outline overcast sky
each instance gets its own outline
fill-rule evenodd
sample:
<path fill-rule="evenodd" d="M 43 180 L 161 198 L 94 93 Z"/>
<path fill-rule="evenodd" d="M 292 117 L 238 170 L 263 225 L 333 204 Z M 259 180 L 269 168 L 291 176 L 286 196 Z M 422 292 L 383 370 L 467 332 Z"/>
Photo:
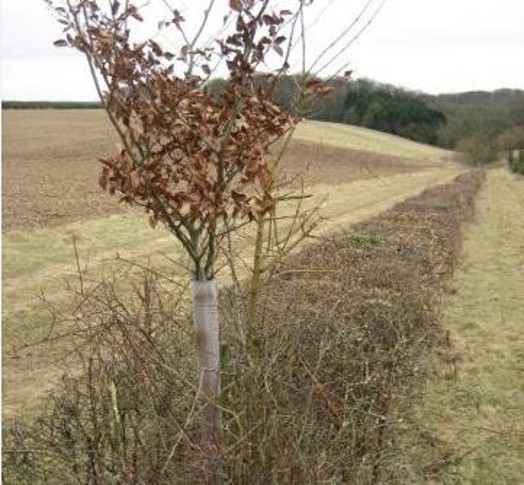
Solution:
<path fill-rule="evenodd" d="M 370 27 L 338 59 L 338 64 L 333 69 L 348 62 L 356 77 L 365 77 L 415 90 L 433 93 L 456 92 L 472 90 L 492 90 L 504 87 L 524 89 L 524 0 L 387 0 Z M 94 100 L 96 95 L 83 58 L 77 52 L 53 47 L 52 42 L 61 36 L 60 27 L 48 12 L 42 0 L 1 0 L 1 95 L 4 100 Z M 367 2 L 366 0 L 314 0 L 313 5 L 307 12 L 306 25 L 314 24 L 308 31 L 308 63 L 346 26 L 351 22 Z M 189 10 L 197 8 L 204 0 L 169 0 L 191 19 Z M 375 0 L 352 32 L 356 32 L 365 25 L 382 0 Z M 280 7 L 287 1 L 274 0 Z M 225 6 L 228 0 L 216 0 Z M 217 22 L 223 17 L 217 12 Z"/>

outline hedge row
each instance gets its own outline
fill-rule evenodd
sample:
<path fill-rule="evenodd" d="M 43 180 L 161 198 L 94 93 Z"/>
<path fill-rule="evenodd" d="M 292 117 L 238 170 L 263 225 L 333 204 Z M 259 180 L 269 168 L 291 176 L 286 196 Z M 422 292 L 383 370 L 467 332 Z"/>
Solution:
<path fill-rule="evenodd" d="M 426 355 L 441 332 L 438 322 L 438 302 L 459 255 L 462 223 L 472 218 L 475 196 L 484 178 L 484 172 L 474 171 L 457 177 L 452 183 L 432 188 L 395 206 L 392 210 L 351 228 L 351 232 L 324 239 L 289 259 L 267 285 L 254 327 L 256 347 L 253 370 L 245 372 L 241 361 L 232 357 L 226 372 L 234 377 L 223 406 L 235 410 L 235 415 L 226 416 L 226 427 L 235 437 L 247 433 L 243 445 L 227 458 L 227 475 L 237 483 L 382 483 L 389 483 L 395 472 L 395 436 L 396 410 L 409 395 L 412 388 L 423 376 Z M 230 350 L 232 356 L 242 356 L 241 348 Z"/>
<path fill-rule="evenodd" d="M 474 197 L 483 180 L 483 172 L 470 172 L 456 178 L 452 183 L 427 190 L 377 217 L 352 227 L 350 231 L 321 240 L 288 259 L 273 275 L 260 296 L 256 320 L 249 323 L 251 338 L 247 344 L 241 329 L 246 319 L 241 305 L 233 305 L 239 295 L 225 290 L 222 295 L 223 357 L 222 392 L 223 446 L 213 479 L 204 475 L 209 466 L 205 451 L 199 448 L 200 419 L 194 398 L 195 375 L 190 326 L 174 300 L 167 296 L 162 281 L 148 274 L 134 296 L 119 294 L 113 281 L 105 281 L 79 295 L 72 323 L 79 341 L 87 338 L 88 345 L 76 346 L 84 372 L 64 378 L 61 389 L 54 392 L 48 412 L 31 424 L 11 425 L 4 435 L 4 478 L 7 483 L 239 483 L 392 483 L 396 478 L 396 425 L 410 394 L 424 374 L 426 355 L 441 333 L 438 323 L 438 304 L 459 255 L 462 223 L 473 216 Z"/>

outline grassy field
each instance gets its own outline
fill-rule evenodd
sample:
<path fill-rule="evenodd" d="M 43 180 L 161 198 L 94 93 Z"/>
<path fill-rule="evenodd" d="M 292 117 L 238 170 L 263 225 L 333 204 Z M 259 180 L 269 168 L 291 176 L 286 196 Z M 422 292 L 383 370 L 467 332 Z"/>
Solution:
<path fill-rule="evenodd" d="M 306 121 L 298 126 L 294 138 L 302 140 L 314 140 L 318 143 L 388 155 L 401 157 L 415 160 L 419 163 L 436 162 L 443 159 L 448 159 L 452 158 L 452 152 L 426 145 L 385 133 L 378 132 L 366 128 L 325 122 Z"/>
<path fill-rule="evenodd" d="M 488 180 L 478 202 L 477 221 L 468 229 L 464 246 L 464 258 L 453 282 L 456 292 L 445 303 L 442 321 L 450 333 L 450 348 L 442 349 L 442 357 L 435 361 L 436 376 L 428 383 L 427 392 L 417 412 L 415 422 L 418 439 L 414 444 L 411 462 L 425 467 L 416 470 L 414 484 L 426 479 L 446 484 L 521 484 L 524 474 L 524 220 L 524 180 L 502 169 L 488 171 Z"/>
<path fill-rule="evenodd" d="M 168 257 L 184 264 L 183 256 L 168 233 L 160 227 L 152 232 L 140 211 L 126 210 L 102 193 L 97 186 L 97 158 L 113 149 L 115 143 L 101 110 L 63 111 L 47 111 L 4 112 L 3 183 L 4 236 L 3 241 L 3 348 L 4 416 L 9 417 L 30 412 L 37 406 L 56 375 L 52 365 L 62 356 L 63 349 L 57 344 L 19 349 L 24 342 L 40 337 L 50 323 L 49 305 L 66 306 L 68 296 L 64 282 L 77 272 L 73 239 L 77 242 L 81 266 L 90 268 L 91 277 L 123 267 L 115 255 L 159 268 L 165 266 Z M 334 232 L 379 212 L 428 186 L 448 181 L 463 168 L 441 160 L 448 152 L 358 128 L 308 122 L 300 127 L 284 165 L 291 172 L 302 171 L 309 165 L 308 192 L 314 195 L 307 203 L 311 206 L 321 204 L 323 220 L 318 232 Z M 248 230 L 237 241 L 237 250 L 242 257 L 249 258 L 252 236 Z M 229 276 L 225 272 L 221 277 L 226 283 Z M 188 279 L 181 270 L 180 281 Z"/>

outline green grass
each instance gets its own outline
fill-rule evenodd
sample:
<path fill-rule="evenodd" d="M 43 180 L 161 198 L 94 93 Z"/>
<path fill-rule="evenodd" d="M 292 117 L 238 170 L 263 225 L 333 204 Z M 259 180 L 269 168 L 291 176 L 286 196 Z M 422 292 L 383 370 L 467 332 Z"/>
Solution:
<path fill-rule="evenodd" d="M 464 247 L 464 260 L 454 279 L 455 294 L 445 301 L 442 321 L 451 333 L 452 347 L 434 362 L 437 374 L 429 383 L 426 395 L 417 411 L 415 422 L 421 436 L 425 436 L 414 447 L 411 465 L 416 470 L 414 482 L 421 483 L 421 465 L 435 464 L 435 478 L 439 484 L 520 484 L 524 475 L 524 219 L 524 183 L 502 169 L 488 172 L 487 186 L 480 196 L 476 223 L 469 228 Z"/>
<path fill-rule="evenodd" d="M 347 237 L 347 241 L 351 246 L 358 247 L 374 246 L 382 242 L 381 238 L 377 236 L 373 235 L 368 235 L 352 234 Z"/>

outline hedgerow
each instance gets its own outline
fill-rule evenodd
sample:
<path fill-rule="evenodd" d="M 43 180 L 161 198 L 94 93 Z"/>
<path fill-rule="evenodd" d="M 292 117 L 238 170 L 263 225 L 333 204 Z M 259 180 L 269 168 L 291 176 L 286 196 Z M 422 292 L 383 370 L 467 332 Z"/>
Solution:
<path fill-rule="evenodd" d="M 390 483 L 397 478 L 396 462 L 398 425 L 409 406 L 410 395 L 424 377 L 427 354 L 442 335 L 438 320 L 438 305 L 459 254 L 462 223 L 472 218 L 475 195 L 483 180 L 483 171 L 459 175 L 452 183 L 430 189 L 361 224 L 310 245 L 275 268 L 258 301 L 249 342 L 237 331 L 246 314 L 239 294 L 229 289 L 221 293 L 223 345 L 221 402 L 223 434 L 219 460 L 220 480 L 229 483 Z M 200 418 L 194 385 L 193 354 L 187 316 L 161 281 L 148 273 L 134 295 L 120 295 L 113 281 L 99 283 L 77 309 L 73 322 L 81 371 L 65 376 L 61 387 L 53 392 L 48 410 L 32 423 L 11 424 L 4 436 L 4 477 L 8 483 L 202 483 L 206 456 L 198 444 Z"/>

